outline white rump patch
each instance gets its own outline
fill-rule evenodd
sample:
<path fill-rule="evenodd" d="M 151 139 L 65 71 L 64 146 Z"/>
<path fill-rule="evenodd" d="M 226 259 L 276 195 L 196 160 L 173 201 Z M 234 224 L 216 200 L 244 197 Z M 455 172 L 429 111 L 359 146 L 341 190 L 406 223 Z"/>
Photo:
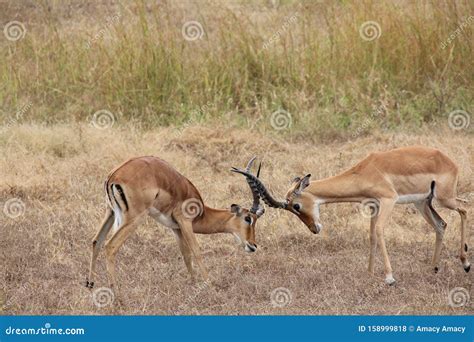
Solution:
<path fill-rule="evenodd" d="M 114 215 L 114 223 L 113 228 L 115 234 L 119 229 L 123 222 L 123 218 L 122 213 L 120 209 L 114 201 L 113 209 Z"/>

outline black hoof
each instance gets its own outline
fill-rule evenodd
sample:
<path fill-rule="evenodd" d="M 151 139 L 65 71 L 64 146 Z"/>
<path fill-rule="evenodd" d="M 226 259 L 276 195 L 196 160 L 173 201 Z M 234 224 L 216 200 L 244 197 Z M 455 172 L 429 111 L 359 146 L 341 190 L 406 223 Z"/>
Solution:
<path fill-rule="evenodd" d="M 435 273 L 438 273 L 439 269 L 438 267 L 435 267 L 434 270 Z"/>
<path fill-rule="evenodd" d="M 87 279 L 86 284 L 86 288 L 88 288 L 92 289 L 94 285 L 94 282 L 89 282 Z"/>
<path fill-rule="evenodd" d="M 470 265 L 466 267 L 464 267 L 465 272 L 468 273 L 470 271 L 471 265 Z"/>

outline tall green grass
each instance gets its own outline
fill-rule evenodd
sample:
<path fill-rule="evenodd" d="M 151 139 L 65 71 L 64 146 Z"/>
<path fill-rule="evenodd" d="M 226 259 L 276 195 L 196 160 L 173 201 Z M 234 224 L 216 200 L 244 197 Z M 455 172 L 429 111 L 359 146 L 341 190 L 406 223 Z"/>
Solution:
<path fill-rule="evenodd" d="M 474 3 L 469 0 L 447 1 L 281 1 L 274 7 L 271 2 L 192 2 L 186 3 L 126 2 L 84 13 L 65 15 L 67 3 L 46 0 L 32 9 L 24 7 L 27 35 L 16 43 L 0 38 L 0 97 L 1 119 L 6 122 L 26 105 L 30 105 L 20 120 L 50 123 L 88 120 L 95 111 L 105 108 L 115 114 L 119 124 L 133 121 L 146 127 L 180 124 L 190 121 L 216 121 L 269 129 L 271 113 L 281 108 L 291 113 L 292 124 L 289 131 L 296 134 L 326 136 L 357 131 L 361 134 L 372 128 L 420 127 L 427 122 L 443 122 L 452 109 L 471 111 L 473 102 Z M 197 20 L 205 30 L 201 40 L 189 41 L 183 38 L 181 25 L 190 20 Z M 359 30 L 365 21 L 376 21 L 381 29 L 380 37 L 371 41 L 362 40 Z M 12 20 L 0 14 L 1 23 Z"/>

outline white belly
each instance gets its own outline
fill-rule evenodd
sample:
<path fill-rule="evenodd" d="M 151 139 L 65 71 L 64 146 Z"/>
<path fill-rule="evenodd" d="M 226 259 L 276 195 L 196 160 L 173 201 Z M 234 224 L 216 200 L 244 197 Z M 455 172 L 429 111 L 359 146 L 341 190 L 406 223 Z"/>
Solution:
<path fill-rule="evenodd" d="M 159 223 L 167 227 L 174 229 L 179 229 L 178 225 L 170 215 L 168 215 L 164 214 L 155 208 L 150 208 L 148 211 L 149 215 Z"/>
<path fill-rule="evenodd" d="M 416 194 L 412 194 L 400 195 L 398 198 L 396 203 L 399 204 L 405 204 L 419 202 L 425 200 L 429 196 L 430 192 L 426 192 L 428 193 Z"/>

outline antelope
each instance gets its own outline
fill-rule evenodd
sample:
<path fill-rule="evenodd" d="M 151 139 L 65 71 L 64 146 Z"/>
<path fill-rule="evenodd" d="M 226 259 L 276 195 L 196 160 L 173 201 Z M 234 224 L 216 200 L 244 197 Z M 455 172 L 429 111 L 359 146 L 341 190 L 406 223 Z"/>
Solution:
<path fill-rule="evenodd" d="M 442 242 L 446 227 L 446 223 L 434 209 L 432 203 L 434 197 L 442 207 L 459 212 L 461 220 L 460 260 L 466 273 L 470 271 L 470 264 L 467 258 L 466 230 L 467 220 L 467 212 L 461 203 L 468 202 L 457 197 L 457 189 L 459 170 L 453 161 L 439 150 L 420 146 L 412 146 L 399 148 L 383 152 L 372 153 L 354 166 L 337 175 L 320 180 L 310 181 L 311 174 L 295 178 L 285 197 L 285 201 L 279 201 L 274 198 L 259 179 L 245 170 L 233 169 L 231 171 L 243 174 L 254 192 L 259 195 L 268 206 L 289 211 L 297 216 L 309 229 L 312 233 L 318 234 L 322 228 L 320 220 L 320 205 L 326 203 L 349 202 L 361 202 L 363 209 L 371 209 L 370 235 L 369 273 L 374 275 L 374 262 L 377 240 L 382 252 L 385 271 L 385 282 L 390 285 L 395 283 L 384 239 L 384 229 L 396 204 L 413 203 L 423 217 L 435 230 L 436 238 L 432 263 L 436 274 L 438 272 Z"/>
<path fill-rule="evenodd" d="M 90 265 L 89 276 L 86 281 L 86 287 L 93 289 L 96 261 L 100 248 L 105 243 L 106 261 L 109 282 L 111 290 L 116 287 L 115 261 L 118 250 L 136 228 L 138 219 L 147 214 L 159 223 L 171 229 L 175 236 L 186 266 L 193 280 L 195 275 L 193 264 L 194 259 L 204 280 L 208 280 L 208 274 L 201 257 L 194 233 L 203 234 L 226 233 L 233 234 L 237 240 L 244 248 L 246 252 L 255 252 L 257 248 L 255 240 L 255 226 L 257 219 L 265 212 L 259 201 L 259 195 L 253 192 L 253 203 L 250 209 L 242 208 L 236 204 L 232 204 L 229 209 L 215 209 L 204 205 L 201 195 L 193 184 L 164 160 L 153 156 L 131 158 L 110 172 L 104 184 L 107 203 L 105 216 L 92 242 L 92 251 Z M 245 172 L 249 173 L 255 157 L 248 162 Z M 113 235 L 106 242 L 105 239 L 112 227 Z M 260 171 L 260 166 L 256 177 L 258 178 Z"/>

